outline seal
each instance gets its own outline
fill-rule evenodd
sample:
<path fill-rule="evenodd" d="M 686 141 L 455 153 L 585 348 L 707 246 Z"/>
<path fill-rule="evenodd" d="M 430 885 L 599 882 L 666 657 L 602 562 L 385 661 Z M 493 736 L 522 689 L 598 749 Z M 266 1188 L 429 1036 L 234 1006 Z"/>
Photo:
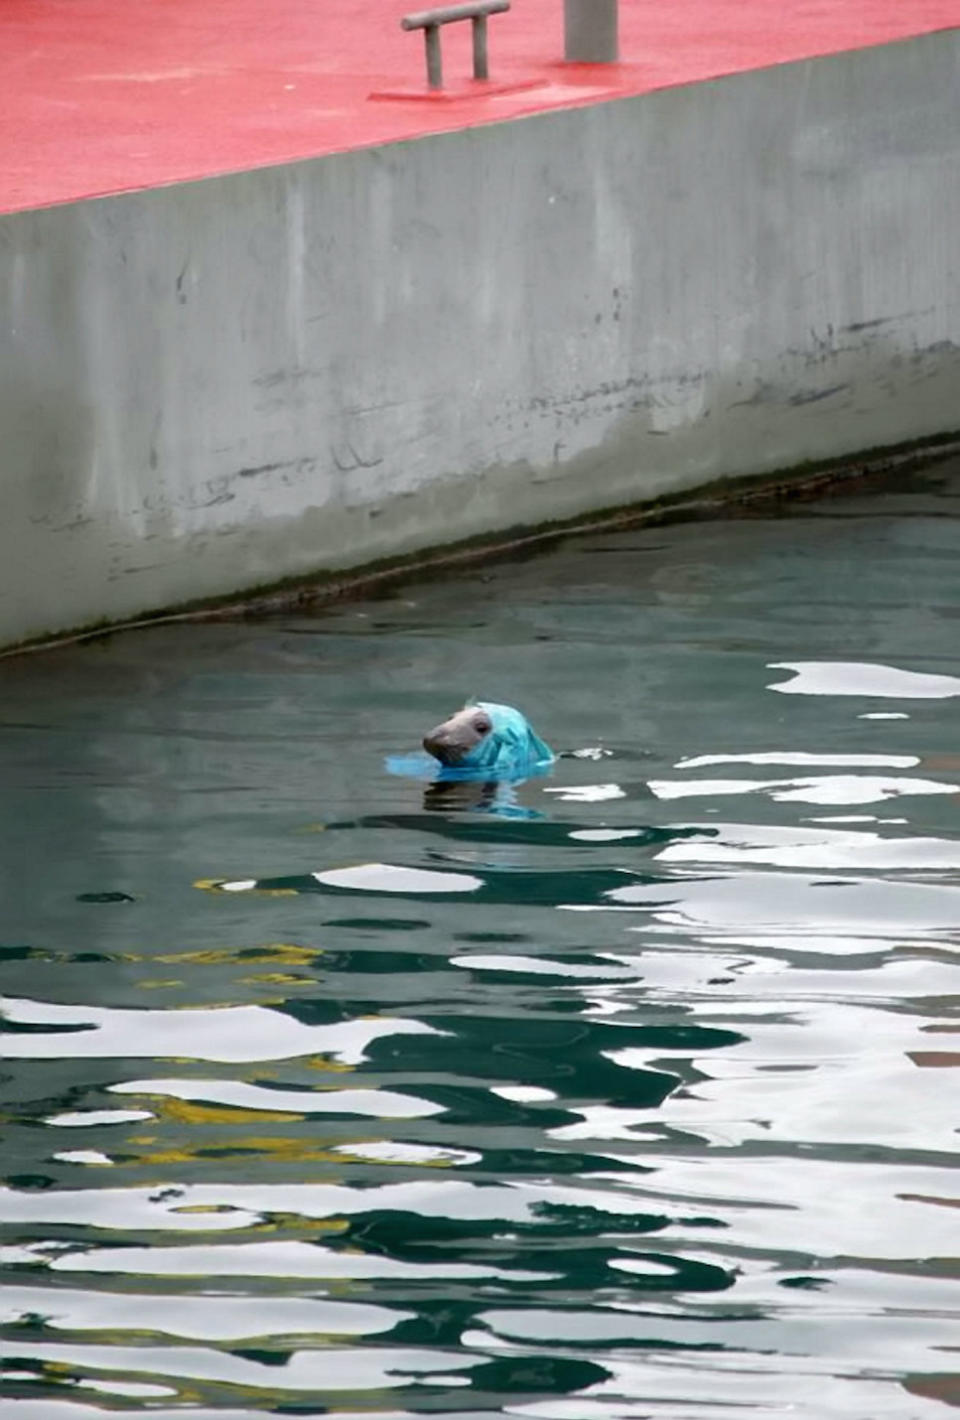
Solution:
<path fill-rule="evenodd" d="M 534 731 L 522 712 L 510 706 L 489 702 L 477 702 L 463 708 L 424 735 L 423 746 L 443 767 L 443 777 L 486 778 L 524 777 L 532 773 L 541 772 L 554 762 L 555 756 L 551 749 Z"/>

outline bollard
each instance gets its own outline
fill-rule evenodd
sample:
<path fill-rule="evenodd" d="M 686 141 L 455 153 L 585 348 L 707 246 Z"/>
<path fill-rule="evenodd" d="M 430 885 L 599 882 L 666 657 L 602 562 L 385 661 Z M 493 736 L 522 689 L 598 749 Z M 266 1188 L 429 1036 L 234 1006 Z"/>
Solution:
<path fill-rule="evenodd" d="M 610 63 L 618 61 L 618 0 L 564 0 L 565 61 L 577 63 Z"/>
<path fill-rule="evenodd" d="M 424 26 L 425 51 L 428 85 L 432 89 L 442 88 L 442 56 L 439 26 L 435 24 L 429 24 Z"/>
<path fill-rule="evenodd" d="M 487 31 L 487 16 L 484 12 L 473 16 L 472 27 L 473 55 L 473 78 L 485 80 L 489 78 Z"/>
<path fill-rule="evenodd" d="M 473 55 L 473 79 L 487 80 L 489 76 L 487 21 L 489 14 L 508 12 L 511 0 L 474 0 L 468 3 L 411 14 L 402 18 L 400 27 L 405 30 L 422 29 L 424 34 L 428 87 L 432 90 L 440 90 L 443 86 L 440 27 L 445 24 L 465 20 L 472 21 Z"/>

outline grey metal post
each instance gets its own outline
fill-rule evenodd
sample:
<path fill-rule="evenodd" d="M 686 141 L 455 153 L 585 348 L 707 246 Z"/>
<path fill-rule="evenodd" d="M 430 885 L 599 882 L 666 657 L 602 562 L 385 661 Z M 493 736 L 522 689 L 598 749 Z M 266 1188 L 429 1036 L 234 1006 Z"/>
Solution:
<path fill-rule="evenodd" d="M 487 18 L 485 14 L 478 14 L 473 18 L 472 25 L 473 51 L 473 78 L 486 80 L 489 76 L 487 34 Z"/>
<path fill-rule="evenodd" d="M 568 62 L 589 63 L 617 62 L 619 56 L 618 45 L 618 0 L 564 0 L 565 58 Z"/>
<path fill-rule="evenodd" d="M 510 11 L 510 0 L 469 0 L 469 2 L 425 11 L 405 16 L 400 20 L 401 28 L 406 31 L 422 28 L 424 32 L 428 83 L 430 89 L 442 89 L 443 83 L 440 29 L 443 25 L 468 19 L 472 21 L 474 79 L 485 79 L 489 78 L 487 31 L 488 15 Z"/>
<path fill-rule="evenodd" d="M 425 46 L 428 86 L 432 89 L 441 89 L 443 85 L 442 70 L 442 59 L 439 26 L 435 24 L 429 24 L 424 27 Z"/>

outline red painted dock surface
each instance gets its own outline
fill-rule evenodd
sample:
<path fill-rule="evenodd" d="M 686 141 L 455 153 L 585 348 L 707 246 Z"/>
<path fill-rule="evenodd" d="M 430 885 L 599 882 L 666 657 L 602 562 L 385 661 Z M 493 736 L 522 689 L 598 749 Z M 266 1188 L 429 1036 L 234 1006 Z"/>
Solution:
<path fill-rule="evenodd" d="M 615 66 L 566 67 L 562 64 L 562 0 L 514 0 L 513 11 L 490 20 L 491 83 L 487 90 L 463 79 L 469 72 L 470 25 L 462 24 L 444 30 L 444 60 L 453 95 L 443 98 L 371 99 L 371 93 L 398 88 L 426 93 L 421 34 L 400 32 L 399 16 L 421 5 L 398 0 L 5 0 L 0 11 L 0 210 L 14 210 L 183 181 L 597 101 L 960 26 L 959 0 L 620 0 L 622 63 Z"/>

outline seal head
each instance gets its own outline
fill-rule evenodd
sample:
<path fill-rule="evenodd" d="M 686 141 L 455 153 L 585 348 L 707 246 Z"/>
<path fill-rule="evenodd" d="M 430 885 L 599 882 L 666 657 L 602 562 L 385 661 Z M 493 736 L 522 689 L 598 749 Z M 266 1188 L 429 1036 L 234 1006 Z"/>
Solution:
<path fill-rule="evenodd" d="M 487 702 L 478 702 L 464 708 L 430 731 L 423 739 L 424 748 L 443 765 L 445 773 L 451 777 L 521 777 L 547 768 L 556 758 L 549 746 L 537 736 L 524 715 L 513 707 Z"/>
<path fill-rule="evenodd" d="M 463 708 L 428 732 L 422 742 L 425 749 L 444 766 L 458 766 L 467 757 L 480 748 L 493 731 L 493 721 L 485 708 L 477 704 Z"/>

